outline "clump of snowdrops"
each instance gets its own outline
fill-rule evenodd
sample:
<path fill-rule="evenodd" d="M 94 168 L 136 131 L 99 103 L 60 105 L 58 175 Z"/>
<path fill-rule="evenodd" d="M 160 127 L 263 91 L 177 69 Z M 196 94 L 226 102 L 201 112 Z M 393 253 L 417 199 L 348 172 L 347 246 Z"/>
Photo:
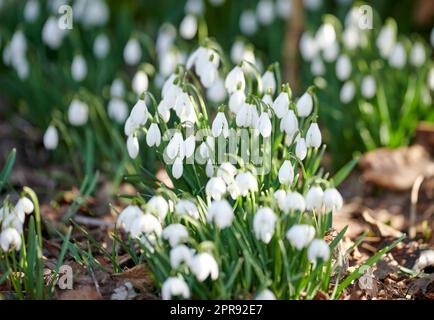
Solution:
<path fill-rule="evenodd" d="M 278 64 L 272 64 L 262 76 L 253 65 L 245 60 L 234 66 L 229 65 L 220 47 L 213 41 L 207 40 L 189 56 L 186 65 L 179 65 L 176 72 L 167 78 L 158 101 L 147 91 L 135 104 L 125 124 L 129 155 L 140 163 L 140 145 L 146 143 L 159 157 L 171 178 L 173 189 L 158 181 L 147 183 L 156 187 L 155 191 L 145 185 L 146 179 L 141 173 L 128 177 L 141 191 L 119 215 L 117 225 L 126 232 L 129 242 L 116 237 L 119 244 L 132 255 L 135 261 L 146 260 L 164 299 L 181 298 L 209 298 L 312 299 L 320 289 L 335 299 L 350 281 L 338 285 L 345 272 L 341 267 L 342 257 L 335 251 L 344 231 L 331 241 L 326 241 L 325 237 L 331 227 L 333 213 L 342 207 L 343 199 L 336 187 L 350 170 L 351 163 L 332 178 L 320 168 L 320 161 L 325 148 L 317 121 L 318 106 L 312 86 L 301 97 L 293 98 L 289 84 L 281 84 Z M 203 91 L 217 81 L 219 76 L 224 78 L 224 88 L 229 98 L 212 115 Z"/>
<path fill-rule="evenodd" d="M 410 143 L 414 135 L 417 123 L 421 121 L 434 121 L 434 112 L 432 108 L 432 93 L 434 89 L 434 65 L 430 56 L 431 49 L 419 35 L 408 37 L 399 34 L 396 22 L 389 17 L 383 25 L 378 16 L 373 15 L 373 29 L 359 27 L 360 20 L 358 7 L 354 7 L 347 15 L 343 23 L 331 15 L 324 16 L 323 23 L 315 32 L 308 30 L 303 34 L 300 44 L 300 51 L 310 70 L 310 76 L 306 77 L 308 82 L 313 81 L 323 89 L 318 91 L 318 98 L 321 102 L 320 118 L 326 126 L 325 138 L 334 157 L 341 163 L 349 158 L 355 150 L 362 151 L 369 150 L 384 146 L 396 147 Z"/>

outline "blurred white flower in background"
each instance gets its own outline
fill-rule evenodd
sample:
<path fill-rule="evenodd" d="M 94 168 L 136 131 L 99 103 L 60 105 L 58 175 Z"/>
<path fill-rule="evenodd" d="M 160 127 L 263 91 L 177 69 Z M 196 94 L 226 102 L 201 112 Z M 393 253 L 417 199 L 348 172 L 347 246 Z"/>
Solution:
<path fill-rule="evenodd" d="M 289 160 L 285 160 L 282 164 L 279 170 L 278 174 L 279 182 L 284 185 L 290 185 L 293 183 L 294 177 L 294 170 L 290 161 Z"/>
<path fill-rule="evenodd" d="M 18 231 L 14 228 L 5 228 L 0 234 L 0 245 L 1 249 L 5 252 L 7 252 L 11 250 L 20 250 L 22 242 L 21 237 Z"/>
<path fill-rule="evenodd" d="M 109 8 L 107 4 L 104 0 L 75 0 L 72 7 L 74 16 L 74 20 L 81 23 L 84 27 L 88 28 L 105 25 L 109 18 Z"/>
<path fill-rule="evenodd" d="M 198 26 L 198 24 L 196 16 L 189 14 L 184 17 L 180 24 L 180 35 L 185 39 L 190 40 L 194 38 L 197 32 Z"/>
<path fill-rule="evenodd" d="M 240 29 L 242 33 L 248 36 L 250 36 L 256 33 L 258 28 L 258 24 L 256 18 L 255 12 L 252 10 L 246 10 L 241 13 L 239 20 L 240 28 Z"/>
<path fill-rule="evenodd" d="M 343 81 L 347 80 L 350 76 L 352 71 L 352 67 L 350 58 L 346 55 L 340 55 L 336 63 L 335 69 L 337 78 L 342 81 Z"/>
<path fill-rule="evenodd" d="M 148 90 L 149 82 L 149 80 L 147 74 L 142 70 L 138 70 L 134 76 L 132 82 L 132 88 L 135 94 L 139 96 L 140 95 L 144 92 Z"/>
<path fill-rule="evenodd" d="M 307 9 L 313 11 L 318 9 L 322 6 L 323 0 L 303 0 L 304 6 Z"/>
<path fill-rule="evenodd" d="M 263 207 L 258 210 L 255 215 L 253 221 L 253 228 L 257 239 L 262 241 L 267 244 L 270 242 L 274 233 L 275 225 L 277 217 L 271 208 Z"/>
<path fill-rule="evenodd" d="M 36 0 L 28 0 L 24 8 L 24 15 L 25 21 L 31 23 L 35 21 L 38 18 L 40 10 L 39 2 Z"/>
<path fill-rule="evenodd" d="M 95 57 L 101 59 L 105 58 L 108 54 L 110 49 L 110 42 L 108 36 L 105 34 L 100 34 L 95 38 L 93 46 L 93 50 Z"/>
<path fill-rule="evenodd" d="M 217 228 L 223 229 L 231 226 L 234 216 L 233 210 L 231 206 L 228 201 L 224 200 L 216 200 L 212 201 L 208 209 L 206 218 L 208 222 L 213 222 L 219 227 Z M 219 180 L 224 181 L 221 178 L 214 178 Z"/>
<path fill-rule="evenodd" d="M 128 107 L 127 103 L 123 100 L 117 97 L 112 97 L 114 98 L 111 98 L 108 104 L 108 114 L 110 118 L 121 124 L 124 123 L 128 115 Z"/>
<path fill-rule="evenodd" d="M 44 146 L 47 150 L 53 150 L 57 148 L 59 140 L 58 132 L 56 128 L 55 127 L 51 125 L 52 126 L 49 126 L 44 134 L 43 138 L 43 142 Z"/>
<path fill-rule="evenodd" d="M 309 260 L 314 263 L 315 263 L 317 259 L 321 258 L 324 262 L 329 260 L 330 256 L 330 248 L 329 246 L 324 240 L 320 239 L 314 239 L 311 243 L 308 249 L 307 255 Z"/>
<path fill-rule="evenodd" d="M 187 0 L 186 4 L 185 5 L 185 13 L 188 14 L 203 15 L 204 13 L 204 5 L 203 0 Z"/>
<path fill-rule="evenodd" d="M 291 245 L 295 247 L 296 249 L 301 250 L 309 245 L 314 238 L 315 236 L 315 229 L 314 227 L 310 225 L 301 224 L 299 225 L 294 225 L 290 228 L 286 234 L 286 237 L 291 244 Z"/>
<path fill-rule="evenodd" d="M 328 211 L 335 210 L 339 210 L 342 208 L 343 204 L 343 199 L 341 195 L 337 189 L 333 188 L 329 188 L 324 191 L 323 198 L 323 202 L 326 210 Z"/>
<path fill-rule="evenodd" d="M 283 19 L 287 19 L 291 17 L 292 11 L 292 0 L 276 0 L 276 13 L 279 17 Z"/>
<path fill-rule="evenodd" d="M 17 30 L 13 35 L 9 44 L 4 48 L 3 53 L 3 60 L 6 65 L 11 65 L 15 70 L 20 78 L 21 79 L 27 79 L 29 72 L 29 66 L 28 61 L 26 57 L 27 47 L 27 40 L 22 30 Z"/>
<path fill-rule="evenodd" d="M 389 23 L 385 24 L 380 31 L 376 40 L 376 44 L 381 56 L 384 58 L 388 58 L 392 52 L 395 46 L 396 42 L 396 29 L 392 27 L 393 26 Z"/>
<path fill-rule="evenodd" d="M 133 135 L 132 135 L 127 138 L 127 150 L 130 157 L 130 158 L 134 159 L 138 156 L 139 150 L 139 143 L 137 137 Z"/>
<path fill-rule="evenodd" d="M 125 46 L 123 53 L 124 60 L 127 65 L 133 66 L 138 64 L 139 63 L 142 56 L 142 50 L 139 41 L 135 38 L 130 38 Z"/>
<path fill-rule="evenodd" d="M 73 59 L 71 66 L 71 74 L 73 79 L 78 82 L 82 81 L 85 78 L 87 74 L 87 65 L 86 61 L 82 55 L 76 55 Z"/>
<path fill-rule="evenodd" d="M 355 95 L 356 89 L 355 85 L 353 81 L 348 81 L 344 83 L 340 91 L 340 101 L 343 103 L 348 103 L 353 100 L 353 99 Z"/>
<path fill-rule="evenodd" d="M 389 57 L 389 64 L 393 67 L 398 68 L 396 69 L 401 69 L 405 66 L 406 62 L 406 53 L 404 45 L 400 42 L 396 43 L 396 44 Z"/>
<path fill-rule="evenodd" d="M 426 59 L 426 52 L 423 44 L 419 42 L 416 42 L 413 46 L 411 50 L 410 58 L 410 62 L 413 66 L 418 67 L 420 67 L 425 63 Z"/>
<path fill-rule="evenodd" d="M 68 111 L 68 119 L 71 125 L 76 126 L 81 126 L 86 124 L 88 120 L 88 115 L 89 109 L 87 104 L 79 100 L 75 99 L 74 98 L 70 104 Z"/>
<path fill-rule="evenodd" d="M 301 36 L 299 45 L 300 53 L 304 60 L 309 61 L 310 61 L 318 54 L 319 48 L 315 38 L 310 32 L 306 31 Z"/>
<path fill-rule="evenodd" d="M 54 50 L 59 48 L 65 35 L 65 31 L 64 30 L 59 28 L 56 17 L 50 16 L 46 21 L 43 27 L 42 32 L 42 39 L 45 44 L 49 47 Z"/>
<path fill-rule="evenodd" d="M 268 289 L 264 289 L 266 290 L 263 290 L 256 295 L 255 300 L 276 300 L 276 298 L 272 291 Z"/>
<path fill-rule="evenodd" d="M 367 75 L 362 79 L 361 90 L 362 96 L 367 99 L 370 99 L 374 97 L 376 93 L 376 83 L 375 78 L 371 75 Z"/>
<path fill-rule="evenodd" d="M 179 276 L 175 277 L 170 277 L 166 279 L 162 286 L 162 299 L 165 300 L 170 300 L 174 297 L 181 297 L 185 299 L 191 298 L 190 297 L 190 290 L 187 284 L 182 277 L 183 276 Z"/>
<path fill-rule="evenodd" d="M 227 95 L 224 84 L 224 80 L 220 77 L 217 77 L 217 78 L 212 86 L 208 88 L 207 93 L 207 98 L 211 101 L 215 103 L 218 103 L 223 101 L 226 99 Z"/>
<path fill-rule="evenodd" d="M 168 241 L 171 247 L 174 247 L 181 243 L 186 241 L 188 238 L 188 233 L 187 229 L 184 225 L 175 223 L 169 225 L 163 229 L 162 234 L 162 238 Z"/>
<path fill-rule="evenodd" d="M 260 0 L 257 5 L 256 10 L 256 12 L 259 23 L 266 26 L 271 24 L 274 21 L 275 17 L 275 11 L 274 4 L 272 0 Z"/>
<path fill-rule="evenodd" d="M 189 248 L 186 245 L 182 244 L 178 245 L 170 250 L 170 263 L 172 268 L 176 269 L 184 263 L 188 266 L 194 254 L 194 250 Z"/>
<path fill-rule="evenodd" d="M 203 282 L 205 280 L 209 277 L 213 280 L 217 279 L 219 275 L 219 271 L 217 263 L 215 259 L 211 254 L 205 252 L 203 253 L 199 253 L 192 258 L 189 266 L 191 271 L 196 277 L 199 282 Z"/>

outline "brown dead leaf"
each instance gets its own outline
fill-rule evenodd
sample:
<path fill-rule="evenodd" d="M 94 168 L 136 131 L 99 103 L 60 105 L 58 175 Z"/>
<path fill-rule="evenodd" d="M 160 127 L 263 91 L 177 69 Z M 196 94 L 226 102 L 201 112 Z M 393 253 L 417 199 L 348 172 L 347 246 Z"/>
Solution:
<path fill-rule="evenodd" d="M 382 236 L 383 237 L 393 237 L 397 238 L 401 236 L 402 234 L 401 232 L 387 225 L 382 222 L 375 219 L 369 214 L 368 210 L 365 210 L 362 215 L 365 221 L 373 227 L 375 232 Z"/>
<path fill-rule="evenodd" d="M 59 296 L 59 300 L 98 300 L 102 298 L 100 294 L 98 293 L 94 287 L 90 286 L 83 286 L 79 288 L 74 290 L 69 290 L 61 292 Z"/>
<path fill-rule="evenodd" d="M 136 289 L 143 291 L 145 287 L 152 287 L 153 283 L 150 277 L 150 272 L 145 264 L 140 264 L 130 269 L 128 269 L 121 273 L 113 274 L 113 277 L 126 280 L 130 282 Z"/>
<path fill-rule="evenodd" d="M 425 299 L 434 300 L 434 274 L 430 274 L 430 275 L 420 278 L 413 280 L 409 285 L 409 294 L 413 295 L 415 299 Z"/>

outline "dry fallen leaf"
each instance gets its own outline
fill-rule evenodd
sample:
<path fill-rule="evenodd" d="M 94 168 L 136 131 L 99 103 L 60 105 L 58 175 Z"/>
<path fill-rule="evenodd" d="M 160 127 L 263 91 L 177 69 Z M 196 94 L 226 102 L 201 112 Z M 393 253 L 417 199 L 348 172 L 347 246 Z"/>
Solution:
<path fill-rule="evenodd" d="M 393 237 L 397 238 L 401 236 L 402 234 L 401 232 L 387 225 L 382 222 L 375 219 L 369 214 L 368 210 L 365 210 L 362 215 L 365 221 L 374 227 L 374 231 L 383 237 Z"/>
<path fill-rule="evenodd" d="M 62 291 L 59 296 L 59 300 L 97 300 L 102 298 L 101 296 L 96 290 L 93 286 L 83 286 L 79 288 L 74 290 L 70 290 Z"/>
<path fill-rule="evenodd" d="M 145 287 L 149 287 L 153 285 L 152 281 L 149 275 L 150 275 L 150 271 L 148 269 L 145 264 L 139 264 L 130 269 L 128 269 L 121 273 L 113 274 L 113 277 L 127 280 L 128 281 L 137 289 L 143 291 Z"/>

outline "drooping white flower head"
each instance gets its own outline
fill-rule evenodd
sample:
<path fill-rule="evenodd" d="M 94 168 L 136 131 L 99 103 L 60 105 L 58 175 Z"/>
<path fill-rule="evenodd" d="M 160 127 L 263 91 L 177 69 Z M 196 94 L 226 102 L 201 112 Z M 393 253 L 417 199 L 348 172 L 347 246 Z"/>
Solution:
<path fill-rule="evenodd" d="M 274 294 L 271 290 L 267 289 L 264 289 L 266 290 L 263 290 L 256 295 L 255 300 L 276 300 L 276 298 Z"/>
<path fill-rule="evenodd" d="M 236 115 L 236 122 L 237 126 L 241 127 L 250 128 L 257 128 L 259 124 L 259 115 L 256 107 L 254 104 L 244 103 Z"/>
<path fill-rule="evenodd" d="M 188 122 L 195 123 L 197 118 L 196 119 L 196 114 L 195 109 L 190 97 L 187 93 L 183 92 L 178 96 L 176 100 L 175 107 L 176 114 L 179 118 L 182 124 L 183 123 Z"/>
<path fill-rule="evenodd" d="M 223 162 L 219 167 L 217 171 L 217 176 L 223 179 L 223 181 L 227 184 L 225 185 L 229 185 L 234 182 L 234 179 L 237 172 L 237 169 L 229 162 Z"/>
<path fill-rule="evenodd" d="M 138 70 L 134 76 L 132 82 L 132 88 L 133 90 L 136 95 L 140 95 L 144 92 L 148 90 L 149 82 L 149 80 L 147 74 L 142 70 Z"/>
<path fill-rule="evenodd" d="M 105 58 L 108 54 L 110 50 L 110 42 L 108 36 L 105 34 L 99 34 L 95 39 L 93 45 L 93 52 L 95 56 L 99 59 L 101 59 Z"/>
<path fill-rule="evenodd" d="M 164 281 L 162 288 L 162 299 L 165 300 L 171 300 L 173 296 L 174 297 L 181 297 L 185 299 L 191 298 L 190 297 L 190 290 L 187 284 L 184 279 L 180 276 L 176 277 L 170 277 Z"/>
<path fill-rule="evenodd" d="M 88 120 L 88 115 L 89 109 L 87 104 L 79 100 L 75 99 L 71 101 L 71 103 L 68 110 L 68 119 L 71 125 L 76 126 L 81 126 L 86 124 Z"/>
<path fill-rule="evenodd" d="M 376 44 L 381 56 L 384 58 L 388 58 L 392 51 L 395 45 L 396 41 L 396 30 L 388 23 L 384 25 L 380 31 L 376 40 Z"/>
<path fill-rule="evenodd" d="M 180 179 L 183 174 L 183 168 L 184 170 L 183 163 L 183 159 L 179 157 L 177 157 L 173 163 L 172 166 L 172 174 L 175 179 Z"/>
<path fill-rule="evenodd" d="M 246 10 L 241 13 L 239 20 L 240 29 L 243 34 L 249 36 L 255 34 L 258 28 L 258 24 L 256 18 L 255 12 L 252 10 Z"/>
<path fill-rule="evenodd" d="M 275 17 L 275 10 L 273 1 L 269 0 L 260 0 L 257 5 L 256 10 L 256 12 L 259 23 L 266 26 L 271 24 L 274 21 Z"/>
<path fill-rule="evenodd" d="M 315 229 L 313 226 L 304 224 L 299 224 L 301 225 L 295 225 L 290 228 L 286 234 L 286 237 L 293 247 L 294 246 L 297 250 L 301 250 L 309 245 L 314 238 L 315 236 Z"/>
<path fill-rule="evenodd" d="M 296 107 L 297 105 L 297 112 L 299 117 L 307 117 L 311 114 L 313 107 L 313 99 L 309 92 L 305 92 L 300 98 L 297 102 Z"/>
<path fill-rule="evenodd" d="M 277 217 L 271 208 L 263 207 L 258 210 L 254 217 L 253 222 L 253 228 L 257 239 L 262 241 L 267 244 L 270 242 L 274 233 L 276 220 L 277 220 Z"/>
<path fill-rule="evenodd" d="M 137 158 L 140 149 L 138 139 L 136 136 L 132 135 L 129 135 L 127 139 L 127 150 L 130 157 L 130 158 L 134 159 Z"/>
<path fill-rule="evenodd" d="M 326 70 L 325 71 L 325 66 L 323 60 L 318 56 L 312 60 L 310 68 L 311 72 L 314 76 L 323 76 Z"/>
<path fill-rule="evenodd" d="M 188 233 L 187 229 L 184 225 L 180 224 L 171 224 L 169 225 L 163 229 L 162 234 L 163 239 L 168 240 L 171 247 L 174 247 L 188 239 Z"/>
<path fill-rule="evenodd" d="M 206 174 L 208 178 L 212 178 L 214 175 L 214 166 L 210 158 L 207 162 L 205 169 Z"/>
<path fill-rule="evenodd" d="M 188 216 L 192 217 L 194 219 L 198 219 L 199 217 L 199 213 L 198 209 L 195 204 L 195 203 L 189 200 L 180 200 L 175 206 L 175 213 L 181 216 L 185 215 Z"/>
<path fill-rule="evenodd" d="M 311 243 L 308 249 L 307 255 L 309 260 L 314 263 L 318 260 L 317 259 L 321 258 L 324 262 L 329 260 L 330 256 L 330 249 L 329 245 L 323 240 L 321 239 L 314 239 Z"/>
<path fill-rule="evenodd" d="M 130 230 L 130 235 L 134 238 L 139 237 L 143 234 L 147 236 L 160 236 L 162 232 L 162 227 L 158 219 L 153 215 L 149 213 L 145 213 L 145 214 L 138 216 L 132 223 Z"/>
<path fill-rule="evenodd" d="M 231 94 L 229 101 L 229 110 L 235 114 L 239 114 L 238 113 L 241 108 L 241 107 L 245 102 L 246 97 L 244 91 L 240 90 L 238 90 Z"/>
<path fill-rule="evenodd" d="M 324 206 L 327 211 L 335 210 L 339 210 L 342 208 L 343 204 L 343 200 L 342 196 L 338 190 L 334 188 L 329 188 L 324 191 L 323 198 L 323 202 Z"/>
<path fill-rule="evenodd" d="M 323 57 L 326 62 L 330 63 L 336 61 L 337 58 L 340 52 L 340 47 L 338 42 L 336 41 L 327 47 L 323 49 Z"/>
<path fill-rule="evenodd" d="M 25 214 L 29 214 L 33 212 L 34 208 L 34 205 L 32 201 L 26 197 L 23 197 L 19 199 L 14 209 L 14 211 L 21 211 L 25 213 Z"/>
<path fill-rule="evenodd" d="M 340 92 L 340 101 L 343 103 L 348 103 L 352 101 L 355 95 L 356 89 L 353 81 L 348 81 L 343 84 L 343 85 Z"/>
<path fill-rule="evenodd" d="M 189 265 L 192 258 L 194 254 L 194 250 L 189 248 L 186 245 L 182 244 L 175 247 L 173 247 L 170 251 L 170 262 L 172 269 L 176 269 L 183 264 Z"/>
<path fill-rule="evenodd" d="M 229 94 L 233 94 L 237 91 L 244 91 L 245 87 L 245 79 L 243 71 L 241 67 L 237 66 L 235 66 L 228 74 L 226 77 L 225 82 L 225 87 Z"/>
<path fill-rule="evenodd" d="M 307 154 L 307 149 L 306 142 L 304 138 L 298 138 L 296 143 L 296 147 L 295 152 L 298 159 L 302 161 L 303 160 L 304 160 Z"/>
<path fill-rule="evenodd" d="M 211 101 L 217 103 L 221 102 L 226 99 L 227 94 L 224 85 L 224 81 L 221 77 L 217 77 L 213 85 L 211 85 L 207 91 L 207 98 Z M 242 94 L 242 91 L 238 91 L 236 92 L 241 92 Z"/>
<path fill-rule="evenodd" d="M 215 259 L 211 254 L 205 252 L 203 253 L 199 253 L 194 256 L 191 260 L 190 265 L 190 270 L 196 277 L 199 282 L 203 282 L 205 280 L 209 277 L 213 280 L 217 279 L 219 275 L 219 271 L 217 263 Z"/>
<path fill-rule="evenodd" d="M 363 97 L 367 99 L 370 99 L 374 97 L 376 93 L 376 83 L 375 79 L 372 75 L 368 75 L 363 78 L 361 86 L 361 92 Z"/>
<path fill-rule="evenodd" d="M 139 41 L 135 38 L 130 38 L 124 48 L 123 54 L 124 60 L 127 65 L 133 66 L 138 64 L 139 63 L 142 56 L 142 50 Z"/>
<path fill-rule="evenodd" d="M 281 166 L 278 173 L 279 182 L 284 185 L 290 185 L 293 183 L 294 177 L 294 170 L 290 161 L 289 160 L 285 160 Z"/>
<path fill-rule="evenodd" d="M 272 106 L 273 109 L 276 115 L 279 119 L 281 119 L 287 114 L 289 106 L 290 100 L 289 102 L 289 97 L 287 92 L 281 92 L 275 100 Z"/>
<path fill-rule="evenodd" d="M 352 71 L 352 67 L 350 59 L 347 55 L 340 55 L 336 63 L 335 69 L 336 75 L 339 80 L 343 81 L 347 80 L 350 76 Z"/>
<path fill-rule="evenodd" d="M 140 216 L 144 214 L 142 210 L 137 206 L 127 206 L 120 214 L 118 218 L 116 223 L 117 227 L 122 227 L 125 231 L 130 232 L 132 225 L 133 227 L 133 222 Z"/>
<path fill-rule="evenodd" d="M 269 137 L 271 134 L 272 130 L 272 126 L 271 122 L 270 117 L 267 112 L 262 112 L 259 118 L 258 129 L 261 135 L 265 138 Z"/>
<path fill-rule="evenodd" d="M 307 210 L 320 210 L 322 206 L 323 200 L 323 190 L 318 186 L 312 186 L 308 191 L 305 197 L 306 207 Z"/>
<path fill-rule="evenodd" d="M 109 102 L 107 108 L 109 117 L 120 124 L 125 122 L 125 121 L 128 116 L 128 108 L 127 103 L 123 100 L 117 97 L 113 97 Z"/>
<path fill-rule="evenodd" d="M 405 66 L 406 62 L 406 52 L 403 44 L 399 42 L 398 42 L 395 46 L 389 57 L 389 64 L 393 67 L 399 69 L 401 69 Z"/>
<path fill-rule="evenodd" d="M 305 200 L 303 196 L 299 193 L 294 191 L 295 192 L 289 192 L 285 198 L 284 200 L 285 206 L 286 209 L 287 207 L 287 211 L 284 213 L 288 213 L 291 210 L 298 210 L 302 212 L 305 210 Z"/>
<path fill-rule="evenodd" d="M 27 1 L 25 6 L 24 9 L 24 15 L 25 21 L 31 23 L 35 21 L 38 18 L 40 10 L 39 3 L 37 0 L 31 0 Z"/>
<path fill-rule="evenodd" d="M 250 172 L 239 172 L 235 179 L 235 182 L 238 187 L 241 196 L 247 196 L 249 192 L 254 192 L 258 191 L 258 185 L 257 180 L 254 175 Z"/>
<path fill-rule="evenodd" d="M 311 124 L 306 134 L 306 143 L 307 147 L 311 147 L 318 148 L 321 146 L 322 138 L 321 133 L 319 127 L 317 123 L 311 123 Z"/>
<path fill-rule="evenodd" d="M 321 25 L 321 26 L 318 30 L 315 36 L 315 38 L 316 42 L 320 49 L 324 50 L 328 47 L 332 46 L 336 41 L 336 32 L 334 26 L 330 23 L 325 23 Z"/>
<path fill-rule="evenodd" d="M 224 113 L 225 112 L 218 112 L 212 124 L 212 133 L 215 138 L 216 138 L 222 134 L 226 139 L 229 135 L 229 127 L 228 122 Z"/>
<path fill-rule="evenodd" d="M 223 179 L 219 177 L 213 177 L 207 182 L 206 187 L 206 194 L 213 199 L 218 200 L 220 200 L 222 197 L 226 192 L 226 185 Z"/>
<path fill-rule="evenodd" d="M 161 133 L 159 128 L 157 124 L 156 123 L 152 123 L 149 128 L 146 137 L 146 141 L 148 146 L 150 147 L 154 146 L 158 147 L 160 145 L 161 141 Z"/>
<path fill-rule="evenodd" d="M 12 228 L 5 228 L 0 234 L 0 246 L 4 252 L 7 252 L 13 250 L 20 250 L 22 242 L 21 237 L 19 233 L 16 229 Z"/>
<path fill-rule="evenodd" d="M 46 21 L 43 27 L 42 32 L 42 37 L 43 41 L 46 45 L 52 49 L 58 49 L 60 46 L 62 42 L 63 38 L 65 34 L 65 31 L 59 28 L 57 20 L 57 18 L 53 16 L 50 16 Z"/>
<path fill-rule="evenodd" d="M 410 58 L 410 62 L 413 66 L 418 67 L 420 67 L 425 63 L 426 59 L 426 52 L 424 46 L 421 42 L 416 42 L 413 46 L 411 51 Z"/>
<path fill-rule="evenodd" d="M 58 132 L 56 128 L 54 126 L 50 125 L 44 134 L 43 139 L 44 147 L 48 150 L 54 150 L 57 148 L 59 140 Z"/>
<path fill-rule="evenodd" d="M 185 39 L 190 40 L 194 38 L 197 32 L 198 27 L 197 18 L 193 15 L 190 14 L 185 16 L 181 22 L 179 29 L 181 37 Z"/>
<path fill-rule="evenodd" d="M 217 201 L 212 201 L 207 211 L 207 215 L 206 217 L 208 222 L 213 222 L 221 229 L 231 226 L 234 216 L 233 210 L 229 203 L 225 200 L 215 200 Z"/>
<path fill-rule="evenodd" d="M 299 129 L 298 124 L 298 120 L 293 110 L 289 110 L 284 116 L 280 124 L 280 129 L 281 131 L 286 133 L 288 138 L 292 140 L 294 136 Z"/>
<path fill-rule="evenodd" d="M 319 50 L 319 47 L 311 33 L 307 32 L 304 32 L 301 37 L 299 45 L 300 47 L 300 52 L 303 59 L 307 61 L 311 61 L 317 54 Z"/>
<path fill-rule="evenodd" d="M 274 198 L 277 202 L 279 209 L 286 213 L 289 211 L 286 206 L 285 200 L 286 196 L 286 191 L 281 189 L 279 189 L 275 191 L 273 195 Z"/>
<path fill-rule="evenodd" d="M 87 73 L 87 65 L 86 61 L 82 55 L 76 55 L 73 60 L 71 66 L 71 71 L 72 77 L 75 81 L 79 82 L 83 80 L 86 77 Z"/>
<path fill-rule="evenodd" d="M 159 217 L 161 221 L 164 221 L 165 217 L 166 217 L 169 210 L 169 205 L 167 201 L 161 196 L 159 195 L 155 195 L 157 196 L 154 196 L 148 201 L 146 209 L 150 212 L 155 214 Z"/>
<path fill-rule="evenodd" d="M 166 148 L 166 153 L 169 158 L 173 160 L 177 158 L 183 159 L 185 156 L 185 146 L 184 141 L 182 135 L 178 130 L 177 132 L 175 132 L 168 144 Z"/>
<path fill-rule="evenodd" d="M 276 90 L 276 81 L 273 72 L 269 70 L 267 70 L 262 76 L 262 81 L 263 91 L 266 93 L 271 93 L 273 96 Z"/>
<path fill-rule="evenodd" d="M 139 99 L 136 103 L 132 109 L 130 115 L 131 121 L 135 126 L 145 125 L 148 119 L 149 114 L 148 111 L 145 101 L 141 99 Z"/>

